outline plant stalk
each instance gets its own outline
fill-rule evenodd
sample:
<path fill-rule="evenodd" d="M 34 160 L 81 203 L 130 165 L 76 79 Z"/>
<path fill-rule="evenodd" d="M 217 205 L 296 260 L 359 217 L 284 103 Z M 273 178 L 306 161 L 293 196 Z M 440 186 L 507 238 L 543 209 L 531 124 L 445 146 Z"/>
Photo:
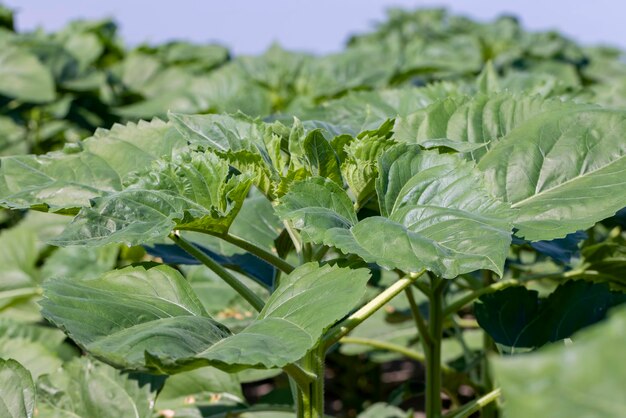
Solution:
<path fill-rule="evenodd" d="M 171 239 L 180 247 L 214 272 L 223 280 L 246 300 L 256 311 L 260 312 L 263 308 L 265 304 L 262 299 L 237 278 L 231 274 L 224 268 L 190 242 L 175 233 L 170 233 L 169 238 Z"/>
<path fill-rule="evenodd" d="M 316 379 L 310 382 L 308 386 L 299 390 L 301 399 L 296 402 L 297 406 L 297 418 L 324 418 L 324 393 L 325 349 L 320 345 L 310 351 L 303 360 L 303 368 L 316 375 Z"/>
<path fill-rule="evenodd" d="M 428 330 L 426 322 L 421 314 L 421 313 L 417 304 L 411 287 L 407 287 L 405 291 L 415 323 L 421 337 L 423 346 L 428 345 L 432 343 L 429 330 Z"/>
<path fill-rule="evenodd" d="M 490 368 L 488 357 L 489 354 L 495 352 L 494 342 L 488 333 L 483 330 L 483 354 L 481 372 L 481 383 L 485 392 L 490 392 L 494 390 L 494 384 L 491 377 Z M 481 418 L 493 418 L 497 417 L 497 408 L 495 404 L 489 403 L 481 411 Z M 483 283 L 485 287 L 489 287 L 495 284 L 492 271 L 487 270 L 483 270 Z"/>
<path fill-rule="evenodd" d="M 354 313 L 330 329 L 323 338 L 321 344 L 324 350 L 327 349 L 349 333 L 353 329 L 364 321 L 381 308 L 391 300 L 418 279 L 426 270 L 419 271 L 421 272 L 411 274 L 398 280 Z"/>
<path fill-rule="evenodd" d="M 443 309 L 445 280 L 437 277 L 431 280 L 431 294 L 429 306 L 429 311 L 428 332 L 430 336 L 430 344 L 424 344 L 426 359 L 426 410 L 427 418 L 442 418 L 442 412 L 441 396 L 442 384 L 441 345 L 443 325 Z"/>
<path fill-rule="evenodd" d="M 218 235 L 221 239 L 247 251 L 277 268 L 282 271 L 288 274 L 294 270 L 294 267 L 286 261 L 276 255 L 269 252 L 244 239 L 228 233 L 223 235 Z"/>

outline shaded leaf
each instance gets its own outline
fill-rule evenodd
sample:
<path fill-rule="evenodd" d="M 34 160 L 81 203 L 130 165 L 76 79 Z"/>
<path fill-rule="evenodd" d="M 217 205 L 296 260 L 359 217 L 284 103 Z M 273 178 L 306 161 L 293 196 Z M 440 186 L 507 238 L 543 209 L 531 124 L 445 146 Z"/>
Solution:
<path fill-rule="evenodd" d="M 493 293 L 482 296 L 474 308 L 477 320 L 482 328 L 486 330 L 496 342 L 512 353 L 519 350 L 536 348 L 548 343 L 571 337 L 578 330 L 604 319 L 609 308 L 626 302 L 626 295 L 610 291 L 608 285 L 590 283 L 580 280 L 567 282 L 559 286 L 545 299 L 540 299 L 538 292 L 521 287 L 512 287 Z"/>
<path fill-rule="evenodd" d="M 503 405 L 504 415 L 509 418 L 516 418 L 545 415 L 548 410 L 551 418 L 566 418 L 582 416 L 598 418 L 623 416 L 626 412 L 626 401 L 623 395 L 622 385 L 626 378 L 626 367 L 623 362 L 623 347 L 626 342 L 626 338 L 623 331 L 626 326 L 626 311 L 622 308 L 612 314 L 608 320 L 575 335 L 573 344 L 555 344 L 529 354 L 492 359 L 496 380 L 501 385 L 505 401 Z"/>

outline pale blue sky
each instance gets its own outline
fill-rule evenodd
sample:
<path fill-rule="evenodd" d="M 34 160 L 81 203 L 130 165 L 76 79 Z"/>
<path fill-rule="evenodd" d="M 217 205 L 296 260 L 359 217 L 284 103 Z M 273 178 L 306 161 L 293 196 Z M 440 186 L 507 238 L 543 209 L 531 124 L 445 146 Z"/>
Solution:
<path fill-rule="evenodd" d="M 57 29 L 71 19 L 112 17 L 119 23 L 122 36 L 130 45 L 145 41 L 156 43 L 174 39 L 184 39 L 202 42 L 212 40 L 218 41 L 228 46 L 237 54 L 254 54 L 262 52 L 273 41 L 277 41 L 287 48 L 322 53 L 337 51 L 341 48 L 350 33 L 367 31 L 374 22 L 384 18 L 384 10 L 391 6 L 415 7 L 420 6 L 445 6 L 458 13 L 482 20 L 491 19 L 503 13 L 517 14 L 528 29 L 556 29 L 585 44 L 606 43 L 626 48 L 626 30 L 623 23 L 626 12 L 626 1 L 620 0 L 569 1 L 563 0 L 449 0 L 445 1 L 397 0 L 179 0 L 172 1 L 144 0 L 4 0 L 5 5 L 18 9 L 17 27 L 26 30 L 41 26 L 48 30 Z"/>

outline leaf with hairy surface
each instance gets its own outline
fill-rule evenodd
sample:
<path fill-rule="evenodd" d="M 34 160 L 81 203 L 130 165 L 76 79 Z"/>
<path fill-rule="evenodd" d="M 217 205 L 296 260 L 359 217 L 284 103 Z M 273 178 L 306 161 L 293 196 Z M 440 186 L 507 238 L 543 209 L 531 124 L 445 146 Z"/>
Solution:
<path fill-rule="evenodd" d="M 88 205 L 90 199 L 121 190 L 130 173 L 135 171 L 149 168 L 152 162 L 161 157 L 174 155 L 187 144 L 168 124 L 158 120 L 125 125 L 116 125 L 110 130 L 98 129 L 91 138 L 77 144 L 67 145 L 64 151 L 54 152 L 41 156 L 26 155 L 0 158 L 0 204 L 12 208 L 27 208 L 31 207 L 48 208 L 53 211 L 69 210 Z"/>
<path fill-rule="evenodd" d="M 165 238 L 173 229 L 190 230 L 218 234 L 226 232 L 232 223 L 242 205 L 250 186 L 250 177 L 245 175 L 229 176 L 229 168 L 227 163 L 211 153 L 183 153 L 171 160 L 160 160 L 154 163 L 151 172 L 135 176 L 134 182 L 120 192 L 94 199 L 92 208 L 83 208 L 61 235 L 52 241 L 56 245 L 100 245 L 123 242 L 129 245 L 145 244 L 158 239 Z"/>

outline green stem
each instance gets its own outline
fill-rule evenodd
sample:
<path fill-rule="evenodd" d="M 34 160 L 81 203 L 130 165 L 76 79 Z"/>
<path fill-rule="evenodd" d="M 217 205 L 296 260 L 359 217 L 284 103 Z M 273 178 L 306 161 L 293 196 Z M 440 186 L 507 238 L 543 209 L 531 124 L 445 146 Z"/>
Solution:
<path fill-rule="evenodd" d="M 443 310 L 445 279 L 437 278 L 431 279 L 431 296 L 429 306 L 429 320 L 428 324 L 431 343 L 425 346 L 426 362 L 426 410 L 427 418 L 441 418 L 442 414 L 441 393 L 442 383 L 441 346 L 443 323 Z"/>
<path fill-rule="evenodd" d="M 449 412 L 448 414 L 444 415 L 444 418 L 468 418 L 474 413 L 480 410 L 486 406 L 491 404 L 498 399 L 501 394 L 501 390 L 498 388 L 492 391 L 473 401 L 454 411 Z"/>
<path fill-rule="evenodd" d="M 300 238 L 299 234 L 295 229 L 291 227 L 290 223 L 287 221 L 283 221 L 283 226 L 284 224 L 285 228 L 293 243 L 296 253 L 300 254 L 302 250 L 302 242 Z"/>
<path fill-rule="evenodd" d="M 276 255 L 269 252 L 244 239 L 228 233 L 223 235 L 219 235 L 220 238 L 234 245 L 247 251 L 261 259 L 269 263 L 279 269 L 288 274 L 294 270 L 294 266 L 290 264 Z"/>
<path fill-rule="evenodd" d="M 325 245 L 323 245 L 314 253 L 313 258 L 313 260 L 318 261 L 320 261 L 327 253 L 330 249 L 330 247 Z"/>
<path fill-rule="evenodd" d="M 343 337 L 339 342 L 343 344 L 354 344 L 368 346 L 377 349 L 395 352 L 413 360 L 423 363 L 425 363 L 425 357 L 423 353 L 409 349 L 401 345 L 367 338 L 353 337 Z"/>
<path fill-rule="evenodd" d="M 354 313 L 330 329 L 323 338 L 321 346 L 327 349 L 334 344 L 377 311 L 414 282 L 425 273 L 425 269 L 417 273 L 414 273 L 398 280 Z"/>
<path fill-rule="evenodd" d="M 170 233 L 169 238 L 173 240 L 176 244 L 214 272 L 223 280 L 246 300 L 255 310 L 260 312 L 263 308 L 264 304 L 263 300 L 243 283 L 220 265 L 190 242 L 175 233 Z"/>
<path fill-rule="evenodd" d="M 325 365 L 324 363 L 325 351 L 321 346 L 317 346 L 308 353 L 306 355 L 303 360 L 303 367 L 318 377 L 305 387 L 299 389 L 300 399 L 297 403 L 297 418 L 324 418 L 324 371 Z"/>
<path fill-rule="evenodd" d="M 483 354 L 481 372 L 481 381 L 484 391 L 490 392 L 494 390 L 494 385 L 491 377 L 490 368 L 488 357 L 489 354 L 495 352 L 494 342 L 487 332 L 483 331 Z M 493 404 L 488 404 L 481 410 L 481 418 L 495 418 L 497 415 L 497 407 Z M 483 283 L 486 288 L 494 285 L 493 273 L 488 270 L 483 270 Z"/>
<path fill-rule="evenodd" d="M 406 287 L 405 292 L 409 303 L 413 318 L 415 322 L 420 335 L 424 346 L 432 343 L 429 331 L 428 330 L 427 325 L 421 313 L 414 297 L 412 287 Z"/>

